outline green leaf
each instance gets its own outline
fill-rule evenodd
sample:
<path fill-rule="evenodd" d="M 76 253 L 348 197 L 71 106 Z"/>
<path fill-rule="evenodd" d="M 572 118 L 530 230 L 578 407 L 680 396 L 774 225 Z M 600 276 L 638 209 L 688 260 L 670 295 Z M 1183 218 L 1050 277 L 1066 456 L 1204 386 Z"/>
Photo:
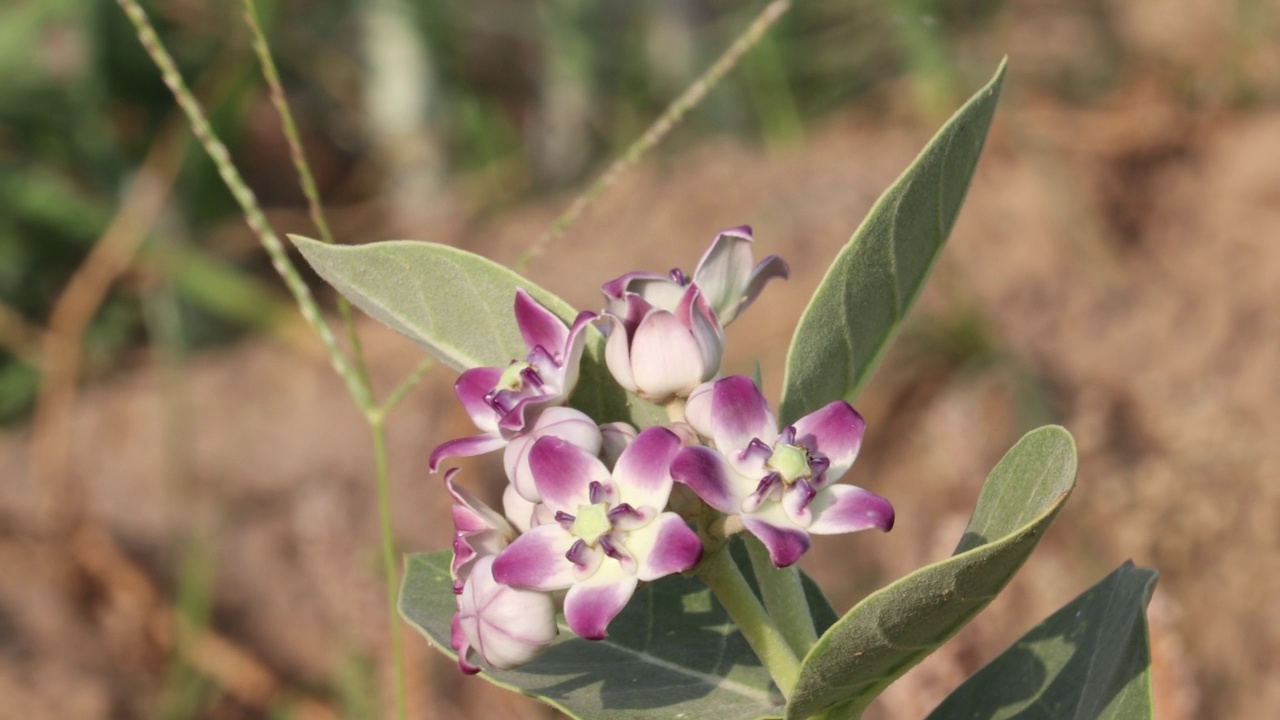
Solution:
<path fill-rule="evenodd" d="M 1153 716 L 1151 689 L 1149 640 L 1144 610 L 1149 601 L 1157 579 L 1156 571 L 1126 563 L 1033 629 L 961 685 L 928 716 L 928 720 L 1058 720 L 1148 720 Z"/>
<path fill-rule="evenodd" d="M 1060 427 L 1048 426 L 1028 433 L 1005 456 L 993 470 L 982 489 L 977 506 L 954 556 L 916 571 L 864 599 L 824 633 L 802 662 L 801 672 L 785 717 L 796 720 L 827 712 L 827 718 L 855 718 L 887 686 L 955 634 L 999 593 L 1029 556 L 1073 488 L 1076 471 L 1075 445 L 1069 433 Z"/>
<path fill-rule="evenodd" d="M 860 391 L 921 290 L 956 219 L 985 142 L 1007 65 L 1003 61 L 992 80 L 978 92 L 946 123 L 897 181 L 884 193 L 834 261 L 798 323 L 788 354 L 779 416 L 789 423 L 837 398 L 853 399 Z"/>
<path fill-rule="evenodd" d="M 643 586 L 609 627 L 609 638 L 596 642 L 576 638 L 561 621 L 561 634 L 541 658 L 515 671 L 483 671 L 478 677 L 499 686 L 530 695 L 576 718 L 617 718 L 665 720 L 676 717 L 739 720 L 780 717 L 783 700 L 750 648 L 705 585 L 696 579 L 674 576 Z M 409 555 L 400 600 L 400 614 L 444 654 L 457 658 L 449 648 L 450 622 L 456 603 L 449 574 L 450 552 Z M 815 620 L 821 627 L 832 623 L 836 617 L 812 580 L 802 577 Z M 733 557 L 750 580 L 750 564 L 744 548 L 735 547 Z"/>
<path fill-rule="evenodd" d="M 451 246 L 415 241 L 390 241 L 351 246 L 331 245 L 299 236 L 289 236 L 315 271 L 354 305 L 410 339 L 457 371 L 481 366 L 501 367 L 528 354 L 514 317 L 513 306 L 516 289 L 522 288 L 569 325 L 579 313 L 570 304 L 511 270 L 478 255 Z M 604 362 L 604 337 L 594 326 L 589 329 L 577 388 L 570 404 L 600 422 L 627 420 L 643 428 L 665 420 L 664 410 L 624 392 L 610 376 Z"/>

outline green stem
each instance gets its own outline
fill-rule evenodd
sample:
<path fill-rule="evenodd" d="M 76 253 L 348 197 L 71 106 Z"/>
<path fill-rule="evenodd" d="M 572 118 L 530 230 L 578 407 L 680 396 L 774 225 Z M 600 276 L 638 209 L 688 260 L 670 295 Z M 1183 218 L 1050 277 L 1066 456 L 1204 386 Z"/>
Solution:
<path fill-rule="evenodd" d="M 744 636 L 785 697 L 789 697 L 797 680 L 800 666 L 797 657 L 752 590 L 731 556 L 727 544 L 705 555 L 696 573 L 710 588 Z"/>
<path fill-rule="evenodd" d="M 393 660 L 395 706 L 395 717 L 403 720 L 407 717 L 403 644 L 397 606 L 399 571 L 396 560 L 397 550 L 392 529 L 387 450 L 383 419 L 372 412 L 368 417 L 372 437 L 376 471 L 376 485 L 380 519 L 383 568 L 385 579 L 389 626 Z"/>
<path fill-rule="evenodd" d="M 764 605 L 797 657 L 803 658 L 816 641 L 817 637 L 809 607 L 800 578 L 799 570 L 793 565 L 786 568 L 778 568 L 774 566 L 764 545 L 753 536 L 746 536 L 745 540 L 754 572 L 764 600 Z"/>
<path fill-rule="evenodd" d="M 390 413 L 436 364 L 434 357 L 427 357 L 419 363 L 417 367 L 395 388 L 387 396 L 379 407 L 374 411 L 378 416 L 383 417 Z"/>
<path fill-rule="evenodd" d="M 184 112 L 198 141 L 211 158 L 221 178 L 239 205 L 247 223 L 259 239 L 270 259 L 273 267 L 282 278 L 298 305 L 302 316 L 318 335 L 335 371 L 342 379 L 357 405 L 363 409 L 370 407 L 372 402 L 368 388 L 361 381 L 360 376 L 342 352 L 331 329 L 326 325 L 313 296 L 289 258 L 282 242 L 268 222 L 254 194 L 241 177 L 230 157 L 230 153 L 214 132 L 201 106 L 186 84 L 145 13 L 136 0 L 117 0 L 133 25 L 142 46 L 160 71 L 163 80 Z"/>
<path fill-rule="evenodd" d="M 308 202 L 309 215 L 320 236 L 320 240 L 328 244 L 335 244 L 335 239 L 324 213 L 317 186 L 305 154 L 295 120 L 285 95 L 276 65 L 270 51 L 269 44 L 259 22 L 255 0 L 242 0 L 245 18 L 253 39 L 252 43 L 269 90 L 269 95 L 280 119 L 290 152 L 291 160 L 298 174 L 302 191 Z M 338 295 L 337 308 L 352 349 L 352 364 L 363 385 L 368 389 L 370 385 L 368 370 L 365 361 L 350 304 L 343 296 Z"/>

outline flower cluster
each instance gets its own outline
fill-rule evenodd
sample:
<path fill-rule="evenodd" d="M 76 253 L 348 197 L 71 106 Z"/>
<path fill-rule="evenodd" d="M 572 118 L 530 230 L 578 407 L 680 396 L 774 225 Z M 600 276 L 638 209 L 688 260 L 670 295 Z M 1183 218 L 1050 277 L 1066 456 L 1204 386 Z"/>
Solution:
<path fill-rule="evenodd" d="M 865 426 L 860 415 L 844 401 L 835 401 L 781 429 L 760 389 L 746 376 L 719 377 L 725 327 L 753 302 L 770 279 L 789 276 L 786 264 L 775 255 L 753 264 L 751 228 L 741 227 L 720 232 L 692 274 L 631 272 L 603 285 L 606 307 L 601 315 L 584 311 L 568 326 L 521 289 L 515 296 L 515 317 L 529 352 L 506 367 L 465 370 L 454 389 L 481 434 L 441 443 L 430 456 L 433 472 L 444 459 L 502 450 L 508 481 L 499 513 L 455 485 L 456 468 L 445 473 L 445 485 L 455 502 L 452 576 L 459 606 L 452 623 L 452 644 L 463 672 L 478 672 L 477 657 L 496 670 L 513 668 L 534 659 L 557 636 L 556 610 L 561 607 L 569 630 L 586 639 L 599 640 L 640 584 L 696 568 L 717 528 L 740 528 L 760 539 L 777 567 L 793 565 L 809 547 L 809 536 L 893 526 L 893 509 L 885 499 L 852 485 L 836 484 L 856 459 Z M 605 361 L 612 377 L 627 391 L 668 408 L 672 424 L 638 429 L 622 422 L 601 423 L 566 404 L 576 385 L 580 361 L 592 322 L 605 332 Z M 736 517 L 737 523 L 707 522 L 707 518 Z"/>

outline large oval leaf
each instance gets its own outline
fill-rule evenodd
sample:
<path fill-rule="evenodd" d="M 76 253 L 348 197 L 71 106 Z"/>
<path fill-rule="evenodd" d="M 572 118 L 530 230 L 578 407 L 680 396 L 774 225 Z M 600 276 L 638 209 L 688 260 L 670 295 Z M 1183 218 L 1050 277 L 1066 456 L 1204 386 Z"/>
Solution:
<path fill-rule="evenodd" d="M 289 236 L 315 271 L 354 305 L 414 341 L 450 367 L 459 371 L 478 366 L 501 367 L 528 354 L 514 318 L 513 305 L 516 289 L 522 288 L 567 323 L 571 323 L 578 311 L 563 300 L 511 270 L 481 256 L 450 246 L 418 241 L 390 241 L 351 246 L 331 245 L 299 236 Z M 601 422 L 624 419 L 643 427 L 665 420 L 663 410 L 624 392 L 610 377 L 603 359 L 603 336 L 596 328 L 590 327 L 579 380 L 571 404 Z"/>
<path fill-rule="evenodd" d="M 1149 720 L 1152 716 L 1149 640 L 1145 612 L 1158 576 L 1153 569 L 1136 567 L 1129 561 L 1041 623 L 963 683 L 928 716 L 928 720 Z"/>
<path fill-rule="evenodd" d="M 789 720 L 798 720 L 826 712 L 828 718 L 855 718 L 883 689 L 951 637 L 995 597 L 1029 556 L 1073 488 L 1076 471 L 1076 450 L 1069 432 L 1051 425 L 1028 433 L 1011 449 L 989 475 L 955 555 L 914 572 L 863 600 L 823 634 L 802 662 L 800 676 L 785 714 Z"/>
<path fill-rule="evenodd" d="M 483 671 L 479 677 L 497 685 L 530 695 L 576 718 L 619 718 L 666 720 L 677 717 L 740 720 L 781 717 L 782 700 L 763 667 L 705 585 L 693 578 L 669 577 L 643 587 L 609 627 L 609 637 L 597 643 L 576 638 L 561 621 L 561 635 L 541 658 L 515 671 Z M 456 657 L 449 649 L 450 622 L 456 602 L 449 575 L 450 552 L 409 555 L 400 600 L 400 613 L 444 654 Z M 801 576 L 817 626 L 826 627 L 836 619 L 828 603 L 809 578 Z M 734 558 L 750 582 L 750 564 L 744 549 L 735 547 Z"/>
<path fill-rule="evenodd" d="M 788 353 L 779 416 L 789 423 L 837 398 L 853 399 L 862 387 L 921 290 L 955 222 L 978 161 L 997 102 L 1006 67 L 1003 61 L 992 80 L 979 91 L 943 126 L 908 169 L 882 195 L 827 272 L 798 323 Z"/>

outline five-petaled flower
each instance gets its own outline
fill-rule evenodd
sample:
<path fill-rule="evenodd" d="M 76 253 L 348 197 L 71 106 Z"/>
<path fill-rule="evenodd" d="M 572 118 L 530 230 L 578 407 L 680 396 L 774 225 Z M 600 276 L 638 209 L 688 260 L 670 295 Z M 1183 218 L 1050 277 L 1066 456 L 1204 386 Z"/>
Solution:
<path fill-rule="evenodd" d="M 520 588 L 543 591 L 568 590 L 564 600 L 564 614 L 569 627 L 581 637 L 599 640 L 607 635 L 607 626 L 630 599 L 640 581 L 650 581 L 692 568 L 701 560 L 702 544 L 697 536 L 676 513 L 664 512 L 673 484 L 669 468 L 681 445 L 679 438 L 664 427 L 651 427 L 641 432 L 620 455 L 612 472 L 594 455 L 562 439 L 547 436 L 537 441 L 529 453 L 529 466 L 543 503 L 554 513 L 554 521 L 532 527 L 498 555 L 493 565 L 493 576 L 498 582 Z"/>
<path fill-rule="evenodd" d="M 836 400 L 779 431 L 774 415 L 755 383 L 745 376 L 731 376 L 697 388 L 686 405 L 686 420 L 702 435 L 710 439 L 716 447 L 692 446 L 681 449 L 670 468 L 674 479 L 691 487 L 707 504 L 724 513 L 740 516 L 744 527 L 764 543 L 776 567 L 790 566 L 809 548 L 811 534 L 834 534 L 877 528 L 886 531 L 892 527 L 895 513 L 886 499 L 850 484 L 835 484 L 852 465 L 860 447 L 864 429 L 864 419 L 846 402 Z"/>
<path fill-rule="evenodd" d="M 568 326 L 521 288 L 516 294 L 514 306 L 516 322 L 529 352 L 524 360 L 515 360 L 505 368 L 479 367 L 464 371 L 455 384 L 455 393 L 481 434 L 448 441 L 436 447 L 429 459 L 429 469 L 434 472 L 443 460 L 450 457 L 478 455 L 502 448 L 530 422 L 532 413 L 547 406 L 564 403 L 576 384 L 588 326 L 597 316 L 590 312 L 579 313 L 572 326 Z"/>
<path fill-rule="evenodd" d="M 454 525 L 452 575 L 454 592 L 457 597 L 457 609 L 451 621 L 451 647 L 457 652 L 459 669 L 466 674 L 474 674 L 481 669 L 472 662 L 473 652 L 479 654 L 492 668 L 507 669 L 530 662 L 543 652 L 557 633 L 553 598 L 546 593 L 511 587 L 498 583 L 492 575 L 494 557 L 516 537 L 516 530 L 499 514 L 453 483 L 456 467 L 445 474 L 445 487 L 456 503 L 451 510 Z"/>

